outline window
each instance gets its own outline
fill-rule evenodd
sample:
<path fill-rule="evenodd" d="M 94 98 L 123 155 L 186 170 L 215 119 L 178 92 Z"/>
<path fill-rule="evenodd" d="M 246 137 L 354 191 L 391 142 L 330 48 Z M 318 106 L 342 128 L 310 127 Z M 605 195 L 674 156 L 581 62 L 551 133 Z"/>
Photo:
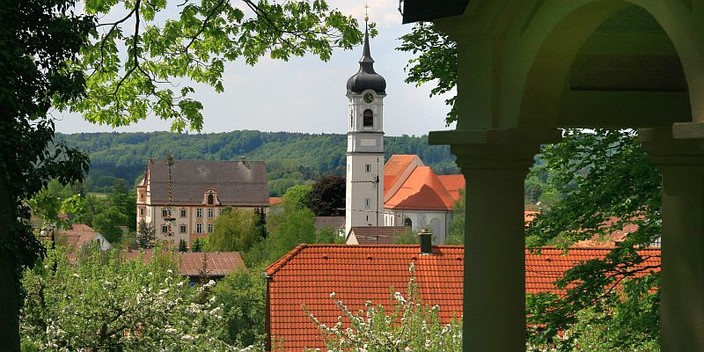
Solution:
<path fill-rule="evenodd" d="M 210 233 L 212 233 L 214 228 L 213 225 L 214 224 L 208 224 L 207 228 L 207 232 Z"/>
<path fill-rule="evenodd" d="M 207 214 L 209 218 L 215 217 L 214 216 L 214 209 L 212 208 L 208 208 L 207 210 Z"/>
<path fill-rule="evenodd" d="M 203 229 L 202 224 L 196 224 L 196 233 L 199 234 L 203 233 Z"/>
<path fill-rule="evenodd" d="M 144 208 L 140 207 L 139 210 L 140 216 L 144 216 Z"/>
<path fill-rule="evenodd" d="M 162 211 L 162 217 L 165 218 L 169 216 L 169 209 L 167 208 L 163 208 Z"/>
<path fill-rule="evenodd" d="M 366 109 L 363 114 L 363 126 L 366 127 L 373 127 L 373 113 L 370 109 Z"/>
<path fill-rule="evenodd" d="M 185 209 L 180 209 L 180 217 L 182 218 L 186 218 L 187 216 L 187 210 Z"/>
<path fill-rule="evenodd" d="M 181 224 L 179 230 L 181 234 L 182 232 L 182 234 L 187 232 L 187 226 L 185 224 Z"/>
<path fill-rule="evenodd" d="M 168 226 L 166 225 L 162 225 L 161 228 L 161 232 L 165 234 L 168 233 Z"/>
<path fill-rule="evenodd" d="M 203 217 L 203 209 L 201 208 L 196 208 L 196 217 L 201 218 Z"/>
<path fill-rule="evenodd" d="M 365 209 L 369 209 L 371 206 L 371 200 L 370 198 L 366 198 L 365 197 L 364 202 Z"/>
<path fill-rule="evenodd" d="M 370 173 L 371 171 L 371 164 L 366 164 L 365 167 L 365 172 Z"/>
<path fill-rule="evenodd" d="M 208 194 L 207 197 L 207 204 L 209 205 L 213 205 L 214 203 L 214 195 L 212 194 Z"/>

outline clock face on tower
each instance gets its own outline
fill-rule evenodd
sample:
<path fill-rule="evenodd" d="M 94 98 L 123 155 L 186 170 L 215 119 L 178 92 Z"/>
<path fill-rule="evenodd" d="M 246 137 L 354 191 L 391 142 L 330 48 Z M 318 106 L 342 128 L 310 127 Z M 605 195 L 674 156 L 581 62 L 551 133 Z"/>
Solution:
<path fill-rule="evenodd" d="M 363 97 L 365 103 L 369 104 L 373 102 L 374 98 L 373 94 L 371 92 L 367 92 Z"/>

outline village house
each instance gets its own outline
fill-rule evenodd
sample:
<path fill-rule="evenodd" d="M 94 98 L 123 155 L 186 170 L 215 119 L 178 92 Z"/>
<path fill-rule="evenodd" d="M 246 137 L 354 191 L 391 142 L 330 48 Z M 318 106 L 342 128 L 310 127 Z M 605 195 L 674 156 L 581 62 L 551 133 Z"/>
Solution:
<path fill-rule="evenodd" d="M 441 319 L 446 323 L 454 318 L 461 319 L 463 313 L 464 247 L 443 245 L 431 246 L 429 238 L 425 245 L 300 245 L 266 269 L 267 290 L 266 305 L 266 331 L 271 347 L 282 348 L 286 351 L 300 351 L 306 348 L 324 348 L 321 332 L 311 321 L 304 310 L 302 305 L 322 323 L 332 327 L 343 313 L 334 301 L 341 300 L 353 313 L 364 309 L 366 301 L 389 308 L 395 306 L 391 294 L 397 291 L 406 296 L 410 277 L 409 268 L 412 262 L 420 300 L 427 305 L 438 305 Z M 570 248 L 566 253 L 563 249 L 543 248 L 540 254 L 525 249 L 525 294 L 547 292 L 558 294 L 562 292 L 553 283 L 562 277 L 566 271 L 582 261 L 604 257 L 611 249 Z M 645 261 L 639 265 L 645 268 L 660 265 L 660 248 L 650 248 L 639 251 Z M 330 298 L 334 291 L 335 299 Z"/>
<path fill-rule="evenodd" d="M 223 278 L 228 274 L 237 270 L 247 270 L 246 266 L 239 252 L 167 252 L 178 262 L 179 268 L 179 274 L 183 276 L 188 277 L 191 283 L 198 283 L 204 280 L 218 280 Z M 155 255 L 152 249 L 145 251 L 125 251 L 125 258 L 133 260 L 141 257 L 145 262 L 151 261 Z"/>
<path fill-rule="evenodd" d="M 137 187 L 137 225 L 142 221 L 154 227 L 156 240 L 177 243 L 182 239 L 188 243 L 214 232 L 214 220 L 228 207 L 249 209 L 256 211 L 265 212 L 269 204 L 269 195 L 265 163 L 261 161 L 251 161 L 243 159 L 238 161 L 173 160 L 171 166 L 164 159 L 149 159 L 143 180 Z"/>

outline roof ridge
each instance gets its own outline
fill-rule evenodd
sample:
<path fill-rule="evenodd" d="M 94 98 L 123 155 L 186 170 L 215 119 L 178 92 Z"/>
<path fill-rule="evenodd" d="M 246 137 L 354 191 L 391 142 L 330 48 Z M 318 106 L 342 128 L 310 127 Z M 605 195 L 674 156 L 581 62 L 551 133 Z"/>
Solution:
<path fill-rule="evenodd" d="M 288 253 L 272 264 L 265 270 L 265 276 L 270 277 L 280 270 L 288 261 L 308 246 L 309 245 L 305 243 L 300 243 L 297 247 L 290 251 Z"/>

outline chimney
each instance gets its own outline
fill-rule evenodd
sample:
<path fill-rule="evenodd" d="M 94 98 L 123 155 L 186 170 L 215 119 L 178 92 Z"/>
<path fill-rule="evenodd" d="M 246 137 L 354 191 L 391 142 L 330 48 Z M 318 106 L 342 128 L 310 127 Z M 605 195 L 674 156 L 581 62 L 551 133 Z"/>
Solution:
<path fill-rule="evenodd" d="M 428 230 L 427 228 L 423 228 L 419 233 L 421 255 L 432 255 L 432 239 L 433 233 Z"/>

